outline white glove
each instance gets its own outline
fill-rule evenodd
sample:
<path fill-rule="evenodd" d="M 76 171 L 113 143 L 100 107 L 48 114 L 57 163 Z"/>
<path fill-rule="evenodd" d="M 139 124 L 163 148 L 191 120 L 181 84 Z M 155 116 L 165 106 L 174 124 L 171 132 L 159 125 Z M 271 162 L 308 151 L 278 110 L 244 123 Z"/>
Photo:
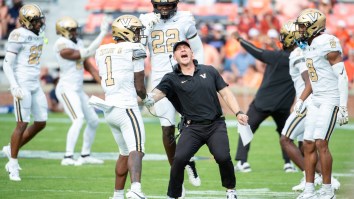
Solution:
<path fill-rule="evenodd" d="M 24 96 L 23 90 L 18 86 L 17 85 L 12 87 L 11 86 L 10 90 L 13 97 L 19 99 L 17 100 L 21 100 Z"/>
<path fill-rule="evenodd" d="M 348 111 L 346 106 L 340 106 L 339 109 L 339 111 L 337 115 L 337 121 L 340 125 L 341 126 L 348 123 Z"/>
<path fill-rule="evenodd" d="M 150 108 L 154 106 L 155 100 L 153 98 L 153 93 L 149 93 L 145 96 L 147 97 L 143 100 L 144 105 L 148 108 Z"/>
<path fill-rule="evenodd" d="M 104 33 L 107 33 L 109 29 L 109 26 L 112 21 L 112 17 L 111 17 L 107 15 L 105 15 L 102 20 L 101 26 L 100 27 L 100 31 Z"/>
<path fill-rule="evenodd" d="M 301 117 L 304 115 L 302 114 L 301 113 L 301 112 L 303 108 L 303 100 L 299 99 L 298 99 L 295 104 L 294 106 L 294 110 L 297 116 Z"/>
<path fill-rule="evenodd" d="M 148 13 L 146 14 L 140 14 L 139 18 L 142 23 L 145 27 L 147 31 L 147 32 L 151 32 L 151 31 L 153 28 L 155 24 L 159 23 L 160 19 L 160 14 L 152 13 Z"/>

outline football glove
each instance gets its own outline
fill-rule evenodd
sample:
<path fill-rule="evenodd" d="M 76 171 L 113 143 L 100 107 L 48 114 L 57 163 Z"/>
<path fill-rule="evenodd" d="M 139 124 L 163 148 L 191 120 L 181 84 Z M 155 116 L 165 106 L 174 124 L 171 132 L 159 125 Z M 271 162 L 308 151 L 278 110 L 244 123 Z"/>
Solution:
<path fill-rule="evenodd" d="M 146 14 L 140 14 L 139 18 L 142 23 L 145 27 L 147 32 L 150 33 L 153 28 L 155 24 L 159 23 L 160 19 L 160 14 L 152 13 L 148 13 Z"/>
<path fill-rule="evenodd" d="M 304 115 L 302 114 L 301 113 L 301 112 L 303 108 L 303 100 L 299 99 L 298 99 L 295 104 L 294 106 L 294 110 L 297 116 L 301 117 Z"/>
<path fill-rule="evenodd" d="M 337 115 L 337 121 L 340 125 L 341 126 L 348 123 L 348 111 L 346 106 L 340 106 L 339 109 L 339 111 Z"/>
<path fill-rule="evenodd" d="M 24 96 L 23 90 L 18 86 L 14 86 L 10 88 L 11 93 L 13 97 L 19 99 L 17 100 L 21 100 Z"/>
<path fill-rule="evenodd" d="M 153 98 L 153 93 L 149 93 L 145 96 L 147 97 L 143 100 L 144 105 L 148 108 L 150 108 L 154 106 L 155 100 Z"/>

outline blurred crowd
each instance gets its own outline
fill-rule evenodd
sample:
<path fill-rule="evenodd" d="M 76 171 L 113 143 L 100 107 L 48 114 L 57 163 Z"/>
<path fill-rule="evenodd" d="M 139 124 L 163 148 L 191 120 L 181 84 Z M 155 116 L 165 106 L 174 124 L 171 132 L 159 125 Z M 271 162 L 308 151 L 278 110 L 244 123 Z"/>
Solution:
<path fill-rule="evenodd" d="M 313 7 L 318 9 L 327 15 L 327 20 L 330 20 L 336 1 L 325 0 L 311 1 L 295 1 L 277 0 L 275 4 L 271 1 L 243 0 L 234 0 L 233 2 L 239 5 L 238 16 L 235 20 L 224 24 L 216 22 L 215 23 L 201 22 L 198 24 L 200 35 L 203 41 L 205 53 L 205 63 L 215 66 L 229 84 L 252 88 L 258 88 L 262 80 L 265 64 L 258 61 L 244 50 L 232 37 L 233 31 L 238 31 L 242 37 L 250 41 L 256 46 L 260 48 L 272 50 L 282 48 L 279 39 L 279 33 L 281 25 L 287 20 L 295 18 L 303 8 Z M 343 55 L 350 84 L 350 88 L 354 89 L 354 33 L 353 29 L 349 29 L 345 20 L 340 18 L 333 22 L 335 26 L 329 26 L 326 32 L 333 34 L 339 38 L 343 47 Z M 258 6 L 249 6 L 250 3 L 256 4 L 258 2 Z"/>
<path fill-rule="evenodd" d="M 0 39 L 7 39 L 8 36 L 11 31 L 20 26 L 18 19 L 19 13 L 20 8 L 24 5 L 23 4 L 22 0 L 12 0 L 11 2 L 4 0 L 0 0 Z"/>
<path fill-rule="evenodd" d="M 232 33 L 238 31 L 242 37 L 250 41 L 256 46 L 265 49 L 280 49 L 281 45 L 279 41 L 279 31 L 281 26 L 286 20 L 295 19 L 301 10 L 305 8 L 312 7 L 317 8 L 327 15 L 327 23 L 331 24 L 327 29 L 328 32 L 338 37 L 342 43 L 344 59 L 349 81 L 349 88 L 354 90 L 354 29 L 348 25 L 348 21 L 341 18 L 332 19 L 333 11 L 337 3 L 336 0 L 303 0 L 299 1 L 279 0 L 230 0 L 232 3 L 237 4 L 237 16 L 232 20 L 225 21 L 211 20 L 200 20 L 196 15 L 198 30 L 204 46 L 205 59 L 205 63 L 215 66 L 227 83 L 252 89 L 257 89 L 262 81 L 265 64 L 257 60 L 249 54 L 241 47 L 237 41 L 232 38 Z M 6 40 L 9 34 L 14 28 L 19 27 L 18 17 L 20 8 L 23 4 L 23 0 L 0 0 L 0 39 Z M 57 71 L 50 71 L 44 67 L 41 77 L 43 84 L 53 84 L 58 80 Z M 213 4 L 217 3 L 226 2 L 219 0 L 195 0 L 193 3 L 197 5 L 210 5 L 212 9 Z M 150 62 L 146 58 L 146 76 L 149 77 Z M 107 43 L 112 42 L 112 36 L 107 36 L 102 43 Z M 188 3 L 192 2 L 188 0 L 181 0 L 181 2 Z M 92 63 L 96 64 L 92 57 Z"/>

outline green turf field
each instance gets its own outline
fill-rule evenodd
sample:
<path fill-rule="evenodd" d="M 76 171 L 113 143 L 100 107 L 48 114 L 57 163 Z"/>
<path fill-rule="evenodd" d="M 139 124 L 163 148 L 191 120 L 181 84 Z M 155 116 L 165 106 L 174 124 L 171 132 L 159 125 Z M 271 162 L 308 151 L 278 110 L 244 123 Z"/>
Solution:
<path fill-rule="evenodd" d="M 42 199 L 46 198 L 57 199 L 75 199 L 79 198 L 92 199 L 108 198 L 113 195 L 115 158 L 117 153 L 117 147 L 107 125 L 102 121 L 99 126 L 92 149 L 93 155 L 105 159 L 104 165 L 97 166 L 87 165 L 76 167 L 66 167 L 59 165 L 65 148 L 66 132 L 70 124 L 66 116 L 62 114 L 50 114 L 47 126 L 42 132 L 21 150 L 19 162 L 22 168 L 21 174 L 22 182 L 13 182 L 9 180 L 4 168 L 7 158 L 0 152 L 0 198 L 5 199 L 9 198 L 13 199 L 28 198 Z M 291 187 L 299 183 L 302 176 L 302 172 L 292 173 L 284 173 L 279 144 L 274 124 L 269 120 L 261 126 L 254 138 L 249 156 L 249 162 L 254 170 L 250 173 L 236 173 L 238 194 L 240 199 L 248 198 L 256 199 L 261 198 L 295 198 L 299 193 L 291 192 Z M 148 198 L 166 198 L 166 193 L 169 176 L 169 165 L 164 155 L 160 127 L 157 119 L 149 117 L 145 121 L 146 135 L 146 158 L 143 163 L 142 188 Z M 341 188 L 337 193 L 337 199 L 354 198 L 354 172 L 354 125 L 353 121 L 345 128 L 337 128 L 332 136 L 330 146 L 334 161 L 333 168 L 334 176 L 338 178 L 341 183 Z M 225 190 L 221 185 L 218 169 L 207 148 L 203 147 L 197 154 L 197 168 L 203 184 L 199 187 L 192 187 L 185 177 L 186 198 L 225 198 Z M 14 116 L 10 115 L 0 115 L 0 147 L 9 143 L 11 133 L 15 125 Z M 231 156 L 234 157 L 238 138 L 235 120 L 228 120 Z M 81 135 L 75 151 L 79 152 L 81 148 Z M 128 183 L 126 188 L 131 187 Z"/>

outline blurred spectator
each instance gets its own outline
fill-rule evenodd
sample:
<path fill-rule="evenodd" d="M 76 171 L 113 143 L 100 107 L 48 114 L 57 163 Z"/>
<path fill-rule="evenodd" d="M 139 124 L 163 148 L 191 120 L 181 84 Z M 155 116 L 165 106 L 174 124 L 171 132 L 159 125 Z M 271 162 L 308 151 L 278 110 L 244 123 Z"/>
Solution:
<path fill-rule="evenodd" d="M 279 33 L 274 29 L 270 29 L 269 31 L 268 29 L 267 35 L 264 39 L 265 49 L 272 50 L 280 50 L 282 47 L 282 45 L 279 40 Z"/>
<path fill-rule="evenodd" d="M 240 49 L 240 44 L 233 38 L 232 34 L 233 32 L 238 30 L 238 28 L 236 26 L 232 25 L 228 25 L 226 29 L 226 41 L 224 49 L 225 49 L 225 60 L 233 58 L 238 52 Z"/>
<path fill-rule="evenodd" d="M 259 48 L 261 48 L 262 44 L 260 40 L 259 41 L 259 36 L 260 34 L 258 30 L 259 29 L 253 28 L 251 28 L 248 32 L 248 40 L 254 45 Z M 238 41 L 237 43 L 239 43 Z"/>
<path fill-rule="evenodd" d="M 54 112 L 63 112 L 63 106 L 59 103 L 58 98 L 57 98 L 55 93 L 55 89 L 59 80 L 59 77 L 55 77 L 53 81 L 53 87 L 51 91 L 50 90 L 47 102 L 48 100 L 48 107 L 49 111 Z"/>
<path fill-rule="evenodd" d="M 308 8 L 309 4 L 308 0 L 296 0 L 298 1 L 290 0 L 276 0 L 276 4 L 275 8 L 276 12 L 283 16 L 286 19 L 284 20 L 292 19 L 296 18 L 298 15 L 303 9 Z"/>
<path fill-rule="evenodd" d="M 237 22 L 236 20 L 238 31 L 241 33 L 247 33 L 250 29 L 255 27 L 256 25 L 256 18 L 248 9 L 244 9 L 244 10 L 237 19 Z"/>
<path fill-rule="evenodd" d="M 345 21 L 343 20 L 339 20 L 338 19 L 336 28 L 334 34 L 334 35 L 340 40 L 341 46 L 345 47 L 345 44 L 349 41 L 350 37 L 350 36 L 347 30 L 346 29 L 347 26 Z M 347 57 L 348 53 L 344 47 L 344 54 L 345 58 Z"/>
<path fill-rule="evenodd" d="M 4 0 L 0 0 L 0 39 L 6 39 L 7 33 L 7 28 L 8 20 L 7 22 L 8 16 L 8 8 L 6 4 L 6 1 Z"/>
<path fill-rule="evenodd" d="M 352 31 L 350 31 L 349 34 L 349 39 L 346 43 L 343 48 L 344 50 L 344 52 L 349 52 L 350 49 L 354 49 L 354 32 Z"/>
<path fill-rule="evenodd" d="M 258 65 L 250 65 L 244 75 L 242 79 L 238 82 L 241 86 L 254 89 L 258 89 L 260 86 L 263 79 L 264 70 L 262 67 L 261 71 L 257 66 Z"/>
<path fill-rule="evenodd" d="M 273 0 L 248 0 L 248 4 L 247 5 L 248 9 L 250 9 L 251 13 L 252 13 L 257 16 L 263 15 L 265 13 L 271 10 L 271 1 Z"/>
<path fill-rule="evenodd" d="M 49 74 L 49 70 L 48 67 L 44 67 L 46 66 L 42 67 L 41 66 L 40 74 L 40 78 L 42 85 L 44 85 L 48 84 L 53 83 L 53 79 L 54 80 L 50 73 Z"/>
<path fill-rule="evenodd" d="M 222 72 L 223 68 L 219 53 L 215 47 L 206 43 L 206 39 L 204 38 L 202 38 L 203 47 L 204 51 L 204 64 L 207 65 L 211 65 L 215 67 L 219 72 L 220 73 Z"/>
<path fill-rule="evenodd" d="M 348 59 L 344 62 L 346 71 L 348 76 L 349 86 L 350 89 L 354 89 L 354 49 L 350 49 L 348 53 Z"/>
<path fill-rule="evenodd" d="M 8 22 L 8 33 L 9 33 L 16 28 L 19 27 L 18 16 L 19 18 L 19 11 L 23 4 L 22 0 L 12 0 L 12 4 L 13 6 L 9 9 Z"/>
<path fill-rule="evenodd" d="M 261 34 L 267 34 L 267 33 L 270 29 L 274 29 L 279 32 L 280 28 L 280 23 L 278 19 L 273 13 L 274 12 L 270 11 L 266 13 L 265 14 L 260 22 L 260 30 Z"/>
<path fill-rule="evenodd" d="M 223 36 L 224 29 L 223 25 L 219 23 L 217 23 L 213 25 L 212 30 L 213 28 L 211 37 L 207 40 L 207 43 L 216 48 L 218 51 L 220 55 L 220 59 L 223 61 L 225 56 L 224 45 L 225 47 L 226 41 L 224 35 Z"/>
<path fill-rule="evenodd" d="M 333 4 L 332 6 L 332 1 L 330 0 L 319 0 L 318 9 L 322 12 L 327 16 L 330 14 L 332 14 Z"/>
<path fill-rule="evenodd" d="M 198 27 L 199 30 L 198 33 L 201 39 L 208 39 L 209 37 L 209 29 L 210 29 L 208 24 L 203 22 L 199 24 Z"/>
<path fill-rule="evenodd" d="M 250 54 L 242 47 L 241 47 L 239 52 L 237 54 L 232 60 L 231 58 L 230 68 L 226 68 L 226 66 L 225 65 L 225 70 L 232 71 L 232 72 L 236 77 L 236 83 L 239 84 L 243 85 L 243 80 L 242 80 L 245 74 L 249 67 L 255 67 L 255 58 Z"/>

